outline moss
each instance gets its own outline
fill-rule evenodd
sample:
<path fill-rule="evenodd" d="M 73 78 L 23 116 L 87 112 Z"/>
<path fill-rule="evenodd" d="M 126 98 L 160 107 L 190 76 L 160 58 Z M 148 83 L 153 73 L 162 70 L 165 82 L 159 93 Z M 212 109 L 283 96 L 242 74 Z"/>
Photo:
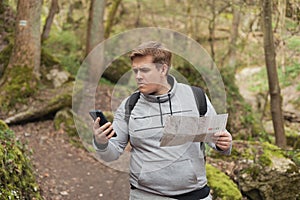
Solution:
<path fill-rule="evenodd" d="M 243 174 L 244 173 L 249 174 L 252 179 L 255 180 L 257 179 L 260 174 L 262 169 L 260 165 L 256 164 L 253 164 L 243 170 L 241 173 Z"/>
<path fill-rule="evenodd" d="M 0 131 L 5 131 L 9 129 L 8 125 L 4 122 L 5 121 L 0 120 Z"/>
<path fill-rule="evenodd" d="M 265 155 L 269 157 L 273 157 L 282 158 L 286 157 L 284 155 L 284 151 L 278 147 L 274 145 L 267 142 L 263 142 L 265 143 L 262 143 L 262 147 Z"/>
<path fill-rule="evenodd" d="M 272 162 L 268 155 L 264 154 L 263 153 L 260 157 L 259 155 L 259 161 L 258 159 L 259 164 L 261 164 L 263 166 L 269 166 L 273 163 Z"/>
<path fill-rule="evenodd" d="M 7 199 L 34 199 L 38 200 L 42 198 L 39 192 L 39 187 L 35 179 L 29 159 L 26 154 L 26 150 L 24 146 L 19 142 L 15 140 L 14 132 L 9 129 L 3 130 L 0 129 L 0 197 L 4 197 Z"/>
<path fill-rule="evenodd" d="M 8 109 L 7 110 L 11 108 L 18 103 L 25 103 L 27 98 L 28 97 L 34 94 L 36 86 L 37 80 L 33 74 L 33 69 L 30 68 L 26 66 L 12 66 L 12 69 L 10 69 L 7 75 L 7 80 L 4 84 L 1 89 L 0 104 L 2 104 L 4 108 Z"/>
<path fill-rule="evenodd" d="M 3 49 L 0 53 L 0 62 L 2 65 L 0 69 L 0 78 L 3 74 L 4 70 L 8 64 L 9 62 L 10 57 L 13 47 L 13 46 L 11 43 Z"/>
<path fill-rule="evenodd" d="M 237 200 L 242 199 L 242 196 L 236 184 L 227 176 L 222 172 L 216 168 L 209 164 L 206 165 L 206 166 L 208 182 L 209 186 L 213 189 L 214 192 L 213 195 L 215 199 L 217 197 L 224 200 Z"/>

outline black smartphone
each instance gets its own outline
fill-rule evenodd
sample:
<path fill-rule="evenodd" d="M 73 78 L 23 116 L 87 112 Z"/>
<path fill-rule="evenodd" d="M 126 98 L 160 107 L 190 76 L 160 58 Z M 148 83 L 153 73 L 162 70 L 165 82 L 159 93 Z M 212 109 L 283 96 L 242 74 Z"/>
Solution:
<path fill-rule="evenodd" d="M 90 116 L 92 117 L 94 121 L 98 118 L 96 117 L 100 117 L 100 120 L 99 125 L 102 126 L 108 122 L 108 121 L 105 116 L 101 110 L 92 110 L 90 111 L 89 112 Z M 116 132 L 112 137 L 116 137 L 117 136 Z"/>

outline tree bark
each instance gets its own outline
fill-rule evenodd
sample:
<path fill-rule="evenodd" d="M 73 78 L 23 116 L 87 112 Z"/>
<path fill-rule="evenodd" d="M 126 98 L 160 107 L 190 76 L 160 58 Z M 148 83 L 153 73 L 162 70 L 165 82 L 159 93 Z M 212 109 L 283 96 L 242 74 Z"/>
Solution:
<path fill-rule="evenodd" d="M 15 37 L 13 49 L 8 66 L 5 71 L 0 84 L 0 104 L 8 108 L 17 102 L 27 97 L 32 95 L 35 91 L 39 77 L 39 72 L 41 56 L 41 45 L 40 20 L 42 1 L 40 0 L 19 0 L 17 7 L 17 16 L 15 32 Z"/>
<path fill-rule="evenodd" d="M 100 0 L 102 1 L 96 0 L 91 0 L 89 14 L 88 26 L 87 33 L 86 52 L 86 56 L 97 44 L 104 40 L 104 28 L 103 19 L 105 10 L 106 0 Z"/>
<path fill-rule="evenodd" d="M 265 59 L 267 70 L 268 77 L 269 91 L 271 99 L 271 110 L 273 125 L 275 133 L 275 139 L 276 145 L 282 148 L 286 147 L 286 139 L 284 129 L 284 124 L 282 110 L 282 101 L 281 97 L 276 64 L 274 43 L 272 27 L 272 0 L 261 0 L 263 11 L 262 13 L 263 21 L 264 45 Z"/>
<path fill-rule="evenodd" d="M 40 59 L 41 53 L 41 49 L 40 40 L 41 42 L 40 29 L 41 22 L 40 20 L 42 4 L 42 1 L 38 0 L 19 0 L 17 8 L 17 18 L 15 38 L 15 43 L 9 65 L 27 66 L 31 67 L 36 75 L 39 75 Z"/>
<path fill-rule="evenodd" d="M 48 38 L 49 36 L 49 35 L 53 21 L 55 14 L 59 13 L 59 9 L 58 0 L 52 0 L 51 3 L 51 7 L 49 13 L 47 17 L 46 22 L 43 29 L 42 38 L 42 42 Z"/>

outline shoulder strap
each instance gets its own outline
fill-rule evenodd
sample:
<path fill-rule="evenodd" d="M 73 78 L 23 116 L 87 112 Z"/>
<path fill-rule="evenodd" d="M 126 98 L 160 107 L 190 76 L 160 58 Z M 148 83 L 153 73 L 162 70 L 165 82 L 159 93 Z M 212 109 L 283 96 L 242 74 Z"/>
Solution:
<path fill-rule="evenodd" d="M 125 119 L 128 125 L 130 117 L 132 111 L 140 96 L 140 92 L 136 92 L 132 94 L 127 100 L 125 104 Z"/>
<path fill-rule="evenodd" d="M 195 86 L 191 86 L 192 89 L 194 94 L 195 99 L 198 109 L 200 117 L 205 115 L 207 111 L 207 104 L 205 95 L 204 91 L 200 88 Z"/>
<path fill-rule="evenodd" d="M 206 97 L 204 91 L 200 88 L 195 86 L 191 86 L 195 99 L 198 109 L 200 117 L 205 115 L 207 111 L 207 106 Z M 204 142 L 200 142 L 200 149 L 203 153 L 205 163 L 206 162 L 205 145 L 205 143 Z"/>

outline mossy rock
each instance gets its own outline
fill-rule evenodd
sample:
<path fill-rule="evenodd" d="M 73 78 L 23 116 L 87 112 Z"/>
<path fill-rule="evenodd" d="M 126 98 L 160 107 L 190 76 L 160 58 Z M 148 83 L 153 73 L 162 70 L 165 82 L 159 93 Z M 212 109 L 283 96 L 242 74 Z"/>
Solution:
<path fill-rule="evenodd" d="M 238 186 L 224 173 L 218 169 L 209 164 L 206 165 L 206 170 L 208 181 L 209 186 L 212 188 L 213 192 L 213 197 L 215 198 L 219 198 L 225 200 L 238 200 L 242 199 L 242 195 L 238 188 Z"/>
<path fill-rule="evenodd" d="M 72 109 L 67 108 L 62 110 L 61 110 L 56 113 L 54 119 L 54 126 L 56 130 L 62 130 L 68 134 L 68 135 L 72 137 L 76 137 L 78 136 L 73 118 L 73 114 L 71 110 Z"/>
<path fill-rule="evenodd" d="M 300 169 L 295 160 L 297 159 L 297 155 L 266 142 L 242 141 L 235 141 L 233 144 L 234 151 L 233 152 L 233 156 L 228 157 L 228 159 L 233 159 L 229 162 L 235 163 L 234 169 L 232 170 L 234 173 L 229 175 L 234 178 L 233 179 L 237 181 L 240 189 L 247 198 L 252 200 L 285 199 L 294 199 L 295 195 L 299 189 L 295 186 L 300 184 Z"/>
<path fill-rule="evenodd" d="M 27 151 L 21 143 L 15 140 L 15 136 L 13 131 L 9 129 L 8 130 L 4 124 L 3 126 L 5 130 L 0 129 L 0 199 L 34 199 L 38 200 L 42 198 L 39 191 L 39 187 L 35 180 L 35 176 L 32 170 L 32 165 L 31 167 L 30 161 L 26 154 Z"/>
<path fill-rule="evenodd" d="M 123 75 L 131 69 L 131 65 L 128 56 L 127 58 L 126 55 L 120 57 L 116 60 L 104 71 L 103 76 L 105 78 L 113 83 L 117 83 Z"/>

